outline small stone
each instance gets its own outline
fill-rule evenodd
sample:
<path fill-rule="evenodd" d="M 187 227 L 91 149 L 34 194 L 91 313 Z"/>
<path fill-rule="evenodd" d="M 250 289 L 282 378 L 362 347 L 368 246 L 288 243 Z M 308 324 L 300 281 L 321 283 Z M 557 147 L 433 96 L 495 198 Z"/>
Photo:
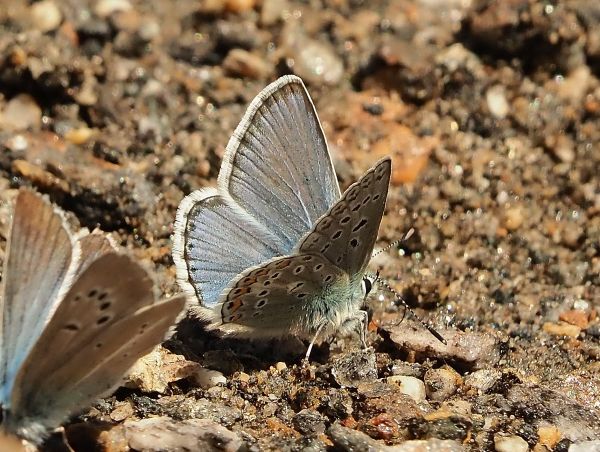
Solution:
<path fill-rule="evenodd" d="M 406 376 L 391 376 L 386 379 L 387 382 L 396 384 L 400 387 L 400 391 L 405 394 L 409 396 L 414 400 L 418 402 L 424 401 L 426 397 L 426 391 L 424 382 L 414 377 Z"/>
<path fill-rule="evenodd" d="M 79 127 L 68 130 L 64 135 L 64 138 L 68 141 L 76 145 L 81 145 L 87 142 L 94 134 L 94 130 L 87 127 Z"/>
<path fill-rule="evenodd" d="M 198 368 L 191 377 L 195 384 L 200 387 L 206 389 L 216 386 L 219 384 L 225 384 L 227 381 L 226 377 L 220 372 L 216 370 L 209 369 L 203 368 Z"/>
<path fill-rule="evenodd" d="M 510 436 L 494 435 L 494 444 L 496 452 L 527 452 L 529 449 L 528 443 L 522 438 L 516 435 Z"/>
<path fill-rule="evenodd" d="M 545 446 L 551 450 L 555 448 L 555 447 L 562 438 L 561 432 L 556 426 L 552 425 L 542 425 L 538 427 L 538 444 Z"/>
<path fill-rule="evenodd" d="M 198 363 L 188 361 L 181 355 L 177 355 L 170 352 L 161 346 L 158 346 L 151 352 L 138 360 L 129 372 L 128 381 L 125 386 L 132 388 L 138 388 L 145 392 L 152 392 L 163 393 L 167 390 L 169 383 L 193 376 L 200 367 Z"/>
<path fill-rule="evenodd" d="M 568 452 L 600 452 L 600 440 L 592 440 L 590 441 L 585 441 L 574 443 L 569 446 Z"/>
<path fill-rule="evenodd" d="M 287 0 L 263 0 L 262 4 L 261 13 L 260 17 L 262 25 L 267 26 L 273 25 L 284 18 L 284 13 L 289 7 Z"/>
<path fill-rule="evenodd" d="M 310 435 L 321 434 L 325 432 L 325 420 L 319 412 L 308 409 L 304 409 L 299 412 L 293 417 L 292 422 L 296 430 L 304 435 Z"/>
<path fill-rule="evenodd" d="M 236 379 L 244 383 L 248 383 L 250 380 L 250 375 L 244 372 L 239 372 Z"/>
<path fill-rule="evenodd" d="M 42 32 L 46 32 L 54 30 L 59 26 L 62 20 L 62 14 L 59 8 L 52 0 L 42 0 L 42 1 L 35 3 L 31 6 L 31 16 L 34 27 Z"/>
<path fill-rule="evenodd" d="M 549 334 L 557 336 L 563 336 L 575 338 L 578 337 L 581 331 L 581 328 L 575 325 L 572 325 L 565 322 L 559 322 L 555 323 L 551 322 L 546 322 L 543 326 L 543 331 Z"/>
<path fill-rule="evenodd" d="M 331 371 L 337 383 L 344 387 L 356 387 L 360 384 L 377 379 L 376 359 L 373 351 L 369 350 L 345 354 L 334 360 Z"/>
<path fill-rule="evenodd" d="M 280 372 L 288 368 L 285 362 L 280 362 L 282 361 L 275 363 L 275 367 L 278 372 Z"/>
<path fill-rule="evenodd" d="M 231 75 L 238 76 L 242 76 L 254 79 L 259 79 L 268 77 L 274 69 L 260 57 L 252 53 L 242 49 L 237 48 L 231 50 L 227 55 L 223 62 L 224 69 Z"/>
<path fill-rule="evenodd" d="M 522 224 L 524 220 L 524 214 L 522 209 L 518 206 L 514 206 L 507 209 L 504 216 L 504 225 L 509 231 L 513 231 L 519 228 Z"/>
<path fill-rule="evenodd" d="M 490 112 L 494 117 L 498 119 L 502 119 L 506 117 L 510 109 L 510 107 L 507 101 L 505 91 L 503 86 L 499 85 L 495 85 L 487 90 L 486 95 L 486 100 L 488 108 Z"/>
<path fill-rule="evenodd" d="M 107 17 L 116 12 L 125 11 L 132 9 L 131 3 L 127 0 L 99 0 L 96 4 L 94 11 L 95 14 L 100 17 L 103 18 Z"/>
<path fill-rule="evenodd" d="M 252 10 L 255 5 L 255 0 L 225 0 L 225 10 L 237 14 Z"/>
<path fill-rule="evenodd" d="M 580 310 L 575 309 L 567 311 L 560 313 L 559 319 L 572 325 L 574 325 L 582 329 L 586 329 L 589 324 L 589 316 L 587 312 Z"/>
<path fill-rule="evenodd" d="M 338 84 L 344 74 L 344 66 L 342 60 L 335 52 L 329 43 L 319 41 L 311 38 L 301 31 L 298 25 L 284 28 L 284 46 L 288 58 L 286 61 L 291 70 L 297 75 L 311 83 L 333 85 Z"/>
<path fill-rule="evenodd" d="M 192 419 L 181 421 L 176 421 L 167 417 L 156 417 L 125 423 L 125 435 L 128 441 L 129 447 L 135 450 L 142 450 L 150 452 L 167 450 L 171 451 L 198 450 L 219 450 L 227 452 L 234 452 L 241 449 L 243 442 L 239 436 L 213 421 L 205 419 Z"/>
<path fill-rule="evenodd" d="M 110 419 L 116 422 L 121 422 L 130 417 L 134 415 L 134 410 L 132 404 L 128 401 L 118 402 L 114 410 L 110 412 Z"/>
<path fill-rule="evenodd" d="M 35 130 L 39 129 L 41 125 L 42 112 L 40 108 L 33 97 L 27 94 L 19 94 L 11 99 L 6 105 L 0 117 L 0 125 L 7 130 L 18 131 L 30 129 Z"/>
<path fill-rule="evenodd" d="M 497 370 L 493 369 L 484 369 L 473 372 L 471 375 L 466 376 L 464 381 L 465 387 L 475 389 L 480 394 L 484 394 L 488 392 L 498 382 L 501 377 L 501 372 Z"/>
<path fill-rule="evenodd" d="M 425 373 L 424 380 L 425 387 L 428 399 L 436 401 L 443 401 L 453 395 L 457 391 L 458 386 L 462 384 L 462 378 L 457 372 L 450 368 L 440 368 L 438 369 L 430 369 Z"/>
<path fill-rule="evenodd" d="M 391 339 L 399 349 L 411 351 L 415 356 L 415 360 L 419 361 L 429 358 L 434 358 L 447 361 L 457 361 L 462 366 L 475 370 L 494 365 L 499 361 L 501 355 L 500 340 L 490 334 L 452 330 L 438 330 L 444 338 L 447 344 L 441 342 L 419 324 L 411 320 L 406 320 L 398 325 L 384 327 L 390 334 Z"/>

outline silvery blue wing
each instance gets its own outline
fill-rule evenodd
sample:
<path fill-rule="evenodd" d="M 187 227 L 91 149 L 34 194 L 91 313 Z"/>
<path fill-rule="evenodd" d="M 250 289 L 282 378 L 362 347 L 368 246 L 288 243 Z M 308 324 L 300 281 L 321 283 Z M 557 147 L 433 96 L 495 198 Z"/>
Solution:
<path fill-rule="evenodd" d="M 386 201 L 391 165 L 389 159 L 384 159 L 368 172 L 340 198 L 339 187 L 323 132 L 311 100 L 301 80 L 294 76 L 284 76 L 267 87 L 254 99 L 228 145 L 219 175 L 217 189 L 203 189 L 188 195 L 180 204 L 175 225 L 173 251 L 179 283 L 190 299 L 198 301 L 209 310 L 198 310 L 198 315 L 209 320 L 210 326 L 223 332 L 252 337 L 270 337 L 290 334 L 310 336 L 324 330 L 335 330 L 350 320 L 365 320 L 359 308 L 362 302 L 361 282 L 374 245 Z"/>
<path fill-rule="evenodd" d="M 2 321 L 0 372 L 2 380 L 0 401 L 3 413 L 2 430 L 36 444 L 41 443 L 49 430 L 57 427 L 66 419 L 118 385 L 122 377 L 135 361 L 163 339 L 185 305 L 183 296 L 155 303 L 152 282 L 147 272 L 127 255 L 118 253 L 108 239 L 99 233 L 72 235 L 58 210 L 42 197 L 27 189 L 21 189 L 17 196 L 5 259 L 1 305 Z"/>

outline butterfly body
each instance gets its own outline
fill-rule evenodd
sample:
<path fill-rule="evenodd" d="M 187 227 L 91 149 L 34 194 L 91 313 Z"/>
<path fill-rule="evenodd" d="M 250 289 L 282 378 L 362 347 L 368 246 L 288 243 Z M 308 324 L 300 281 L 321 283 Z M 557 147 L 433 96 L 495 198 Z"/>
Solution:
<path fill-rule="evenodd" d="M 391 168 L 389 157 L 380 161 L 341 195 L 325 139 L 313 105 L 301 80 L 293 76 L 285 76 L 267 87 L 251 104 L 228 145 L 219 176 L 217 189 L 203 189 L 188 195 L 180 204 L 175 225 L 173 251 L 179 282 L 189 299 L 201 304 L 195 311 L 198 316 L 208 321 L 208 328 L 244 337 L 274 337 L 293 334 L 304 338 L 332 332 L 360 321 L 365 327 L 365 314 L 360 308 L 364 300 L 362 281 L 377 235 L 386 200 Z"/>

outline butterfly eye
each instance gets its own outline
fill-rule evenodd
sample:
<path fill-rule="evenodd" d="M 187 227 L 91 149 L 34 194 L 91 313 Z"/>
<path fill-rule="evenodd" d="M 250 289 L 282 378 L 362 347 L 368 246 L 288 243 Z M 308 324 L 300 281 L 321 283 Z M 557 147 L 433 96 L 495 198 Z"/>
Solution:
<path fill-rule="evenodd" d="M 350 245 L 354 248 L 356 248 L 359 244 L 359 243 L 358 239 L 355 238 L 350 241 Z"/>
<path fill-rule="evenodd" d="M 320 263 L 314 266 L 314 271 L 320 271 L 323 267 L 324 265 Z"/>
<path fill-rule="evenodd" d="M 261 299 L 256 303 L 256 307 L 258 308 L 262 308 L 263 307 L 267 304 L 267 300 L 265 299 Z"/>
<path fill-rule="evenodd" d="M 362 287 L 363 293 L 365 297 L 371 292 L 372 288 L 372 283 L 370 279 L 366 277 L 362 279 Z"/>
<path fill-rule="evenodd" d="M 303 271 L 305 267 L 302 265 L 298 265 L 293 271 L 294 274 L 297 275 Z"/>

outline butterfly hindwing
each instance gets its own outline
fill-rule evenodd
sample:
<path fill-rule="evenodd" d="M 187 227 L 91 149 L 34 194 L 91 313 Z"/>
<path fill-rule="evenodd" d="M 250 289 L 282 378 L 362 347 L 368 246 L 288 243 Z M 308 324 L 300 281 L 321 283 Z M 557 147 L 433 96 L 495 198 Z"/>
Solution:
<path fill-rule="evenodd" d="M 220 190 L 228 194 L 246 211 L 283 241 L 285 245 L 284 254 L 289 254 L 302 236 L 311 228 L 315 221 L 329 209 L 340 196 L 340 190 L 322 129 L 312 102 L 301 79 L 292 75 L 282 77 L 267 87 L 254 99 L 232 137 L 227 147 L 218 181 Z"/>
<path fill-rule="evenodd" d="M 22 435 L 36 441 L 44 430 L 59 424 L 74 411 L 83 407 L 113 388 L 136 359 L 160 342 L 183 308 L 184 300 L 180 297 L 168 302 L 154 304 L 153 284 L 145 270 L 128 256 L 115 253 L 105 253 L 87 266 L 67 293 L 17 374 L 12 395 L 8 423 L 21 431 Z"/>
<path fill-rule="evenodd" d="M 283 253 L 283 244 L 277 238 L 225 196 L 214 190 L 198 190 L 184 199 L 178 209 L 174 235 L 173 255 L 179 282 L 191 299 L 199 299 L 204 306 L 210 307 L 215 305 L 221 292 L 234 277 L 246 269 Z"/>
<path fill-rule="evenodd" d="M 318 255 L 310 254 L 298 254 L 274 259 L 260 266 L 243 272 L 225 292 L 221 303 L 221 320 L 225 325 L 232 324 L 255 330 L 258 335 L 279 335 L 285 333 L 299 333 L 305 331 L 308 323 L 314 323 L 315 318 L 324 315 L 320 311 L 329 308 L 323 302 L 326 294 L 337 286 L 348 284 L 348 278 L 345 273 Z"/>
<path fill-rule="evenodd" d="M 302 253 L 313 253 L 323 255 L 332 263 L 348 273 L 352 278 L 363 273 L 370 259 L 385 206 L 391 170 L 391 160 L 387 158 L 382 160 L 361 177 L 357 182 L 350 186 L 341 199 L 324 215 L 317 222 L 314 227 L 299 244 L 298 251 Z"/>

